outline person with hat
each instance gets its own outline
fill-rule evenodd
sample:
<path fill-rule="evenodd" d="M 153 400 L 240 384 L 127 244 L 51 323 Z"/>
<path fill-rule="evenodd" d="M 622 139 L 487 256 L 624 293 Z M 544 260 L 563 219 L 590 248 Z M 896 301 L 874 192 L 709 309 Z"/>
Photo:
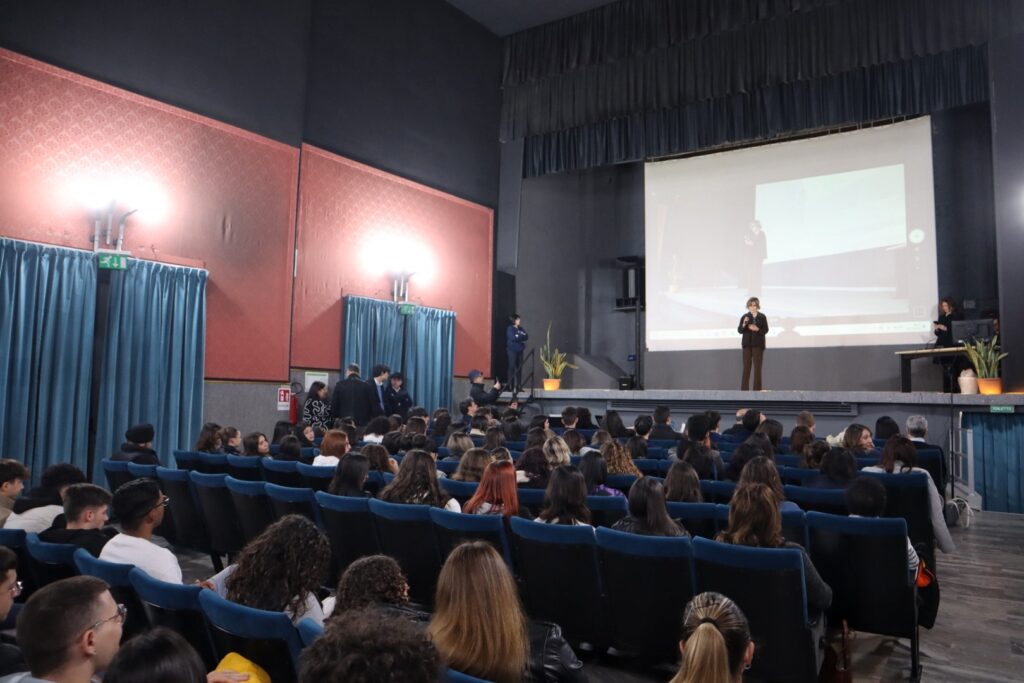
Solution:
<path fill-rule="evenodd" d="M 182 583 L 182 572 L 177 559 L 171 551 L 152 542 L 153 530 L 163 522 L 166 507 L 170 501 L 161 491 L 157 482 L 151 479 L 136 479 L 120 486 L 113 495 L 112 506 L 114 516 L 120 521 L 122 530 L 103 546 L 99 559 L 110 562 L 135 566 L 156 579 L 170 583 Z"/>
<path fill-rule="evenodd" d="M 159 465 L 160 461 L 156 451 L 152 449 L 155 432 L 152 424 L 140 424 L 130 427 L 125 433 L 126 442 L 122 444 L 119 451 L 111 456 L 111 460 L 132 462 L 138 464 Z"/>
<path fill-rule="evenodd" d="M 469 375 L 469 379 L 471 383 L 470 396 L 478 407 L 492 404 L 496 402 L 501 390 L 501 383 L 496 380 L 491 390 L 485 389 L 483 373 L 479 370 L 475 369 L 470 371 Z"/>

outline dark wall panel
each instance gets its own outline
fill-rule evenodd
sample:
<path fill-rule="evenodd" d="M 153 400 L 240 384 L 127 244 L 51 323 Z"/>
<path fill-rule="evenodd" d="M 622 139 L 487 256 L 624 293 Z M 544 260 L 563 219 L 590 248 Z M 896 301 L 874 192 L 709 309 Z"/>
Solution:
<path fill-rule="evenodd" d="M 441 0 L 375 0 L 371 2 L 338 2 L 331 0 L 314 0 L 305 140 L 314 145 L 492 208 L 497 207 L 499 155 L 498 130 L 501 48 L 499 39 Z"/>
<path fill-rule="evenodd" d="M 297 146 L 302 137 L 310 0 L 98 0 L 7 0 L 0 4 L 0 45 L 92 78 Z"/>

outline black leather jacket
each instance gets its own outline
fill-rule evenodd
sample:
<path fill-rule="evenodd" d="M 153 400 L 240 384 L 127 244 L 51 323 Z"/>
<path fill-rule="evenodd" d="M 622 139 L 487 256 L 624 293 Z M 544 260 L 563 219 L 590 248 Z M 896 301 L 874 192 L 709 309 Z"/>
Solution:
<path fill-rule="evenodd" d="M 528 633 L 530 640 L 530 669 L 526 680 L 536 683 L 584 683 L 588 680 L 582 664 L 564 638 L 558 625 L 548 622 L 528 621 Z"/>

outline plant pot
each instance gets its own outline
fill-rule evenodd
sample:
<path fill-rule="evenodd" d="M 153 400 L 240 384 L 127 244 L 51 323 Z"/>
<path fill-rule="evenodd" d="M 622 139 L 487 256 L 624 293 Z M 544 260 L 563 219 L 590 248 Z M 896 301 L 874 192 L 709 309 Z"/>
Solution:
<path fill-rule="evenodd" d="M 544 390 L 549 391 L 554 391 L 560 389 L 561 379 L 545 378 L 543 380 L 543 386 Z"/>
<path fill-rule="evenodd" d="M 1002 385 L 1001 378 L 978 378 L 977 382 L 978 382 L 979 393 L 983 395 L 995 395 L 1002 394 Z"/>
<path fill-rule="evenodd" d="M 978 381 L 977 377 L 971 376 L 962 376 L 957 378 L 959 385 L 961 394 L 967 395 L 978 394 Z"/>

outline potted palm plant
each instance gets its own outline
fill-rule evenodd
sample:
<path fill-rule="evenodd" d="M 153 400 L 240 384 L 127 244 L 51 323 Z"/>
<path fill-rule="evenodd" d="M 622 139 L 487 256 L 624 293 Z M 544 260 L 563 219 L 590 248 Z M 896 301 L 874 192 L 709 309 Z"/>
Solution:
<path fill-rule="evenodd" d="M 556 347 L 552 347 L 550 340 L 551 324 L 549 321 L 545 344 L 540 348 L 541 361 L 547 376 L 543 381 L 544 390 L 556 390 L 560 388 L 561 377 L 566 368 L 574 368 L 578 367 L 568 362 L 566 354 Z"/>
<path fill-rule="evenodd" d="M 998 344 L 998 334 L 989 342 L 982 340 L 964 343 L 965 349 L 977 374 L 979 392 L 984 395 L 1002 394 L 1002 389 L 1001 379 L 999 375 L 999 367 L 1001 360 L 1007 357 L 1008 353 L 1000 351 Z"/>

